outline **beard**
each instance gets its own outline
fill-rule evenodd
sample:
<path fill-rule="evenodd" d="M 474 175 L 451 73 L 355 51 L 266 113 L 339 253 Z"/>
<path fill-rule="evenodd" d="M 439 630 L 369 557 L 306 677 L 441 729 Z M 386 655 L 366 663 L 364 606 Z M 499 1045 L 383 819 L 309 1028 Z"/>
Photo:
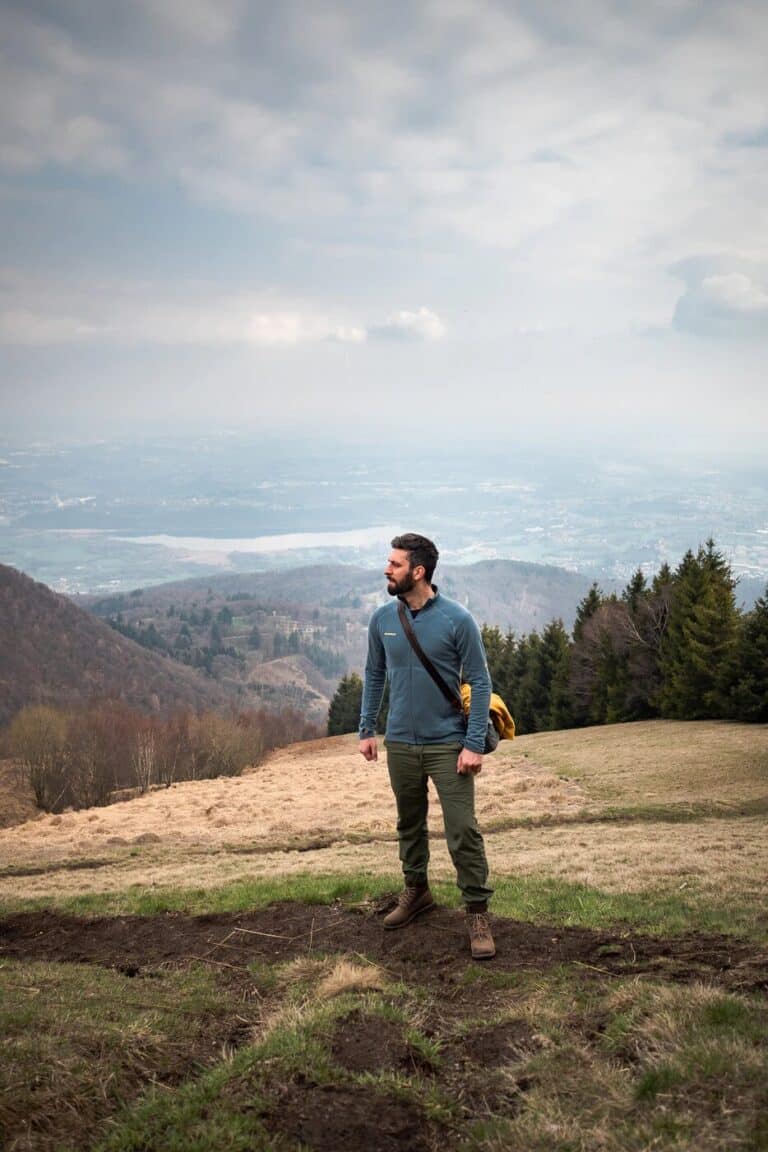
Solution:
<path fill-rule="evenodd" d="M 397 596 L 405 594 L 411 591 L 415 584 L 412 574 L 409 571 L 400 581 L 390 580 L 387 581 L 387 591 L 390 596 Z"/>

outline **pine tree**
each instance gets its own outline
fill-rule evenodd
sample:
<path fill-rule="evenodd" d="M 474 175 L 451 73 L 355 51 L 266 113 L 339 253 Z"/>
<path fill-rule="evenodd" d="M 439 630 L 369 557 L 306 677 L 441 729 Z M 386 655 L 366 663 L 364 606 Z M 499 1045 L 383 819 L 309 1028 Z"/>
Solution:
<path fill-rule="evenodd" d="M 546 716 L 547 706 L 547 694 L 541 683 L 542 647 L 541 636 L 534 630 L 529 635 L 522 637 L 517 646 L 513 662 L 514 671 L 515 689 L 511 710 L 519 733 L 532 733 L 538 731 L 542 718 Z"/>
<path fill-rule="evenodd" d="M 768 586 L 765 595 L 757 600 L 753 610 L 744 617 L 741 623 L 737 652 L 739 672 L 732 691 L 733 713 L 739 719 L 751 722 L 768 723 Z"/>
<path fill-rule="evenodd" d="M 573 723 L 573 719 L 568 688 L 571 648 L 570 640 L 561 619 L 555 619 L 548 624 L 543 633 L 542 638 L 541 664 L 540 677 L 547 696 L 546 715 L 536 719 L 541 729 L 554 730 L 571 727 Z"/>
<path fill-rule="evenodd" d="M 351 673 L 342 678 L 331 701 L 328 716 L 328 736 L 334 736 L 357 731 L 360 718 L 363 688 L 363 681 L 357 673 Z"/>
<path fill-rule="evenodd" d="M 660 711 L 663 716 L 680 719 L 714 718 L 728 714 L 732 706 L 732 691 L 737 675 L 738 614 L 734 594 L 735 583 L 728 564 L 711 539 L 694 555 L 689 549 L 675 572 L 668 625 L 660 651 L 661 686 L 659 692 Z"/>
<path fill-rule="evenodd" d="M 621 599 L 628 606 L 630 613 L 635 614 L 647 593 L 647 585 L 645 577 L 641 569 L 639 567 L 633 575 L 629 583 L 623 593 Z"/>
<path fill-rule="evenodd" d="M 604 598 L 597 583 L 594 581 L 588 593 L 579 604 L 577 608 L 573 632 L 574 641 L 578 642 L 581 638 L 585 624 L 595 613 L 602 603 Z"/>
<path fill-rule="evenodd" d="M 514 664 L 517 639 L 511 631 L 503 636 L 497 627 L 483 626 L 482 635 L 494 691 L 503 698 L 509 709 L 517 689 Z"/>

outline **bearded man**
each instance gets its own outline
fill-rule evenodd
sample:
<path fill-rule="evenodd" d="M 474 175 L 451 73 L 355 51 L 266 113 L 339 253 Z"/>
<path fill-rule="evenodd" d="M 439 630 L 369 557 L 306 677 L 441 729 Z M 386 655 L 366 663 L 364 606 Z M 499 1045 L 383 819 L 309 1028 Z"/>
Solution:
<path fill-rule="evenodd" d="M 436 906 L 428 882 L 429 847 L 427 825 L 429 778 L 434 783 L 441 805 L 447 842 L 465 907 L 472 957 L 487 960 L 496 954 L 487 912 L 492 890 L 488 885 L 488 868 L 483 839 L 475 817 L 475 777 L 482 769 L 491 685 L 481 634 L 471 614 L 462 606 L 441 594 L 432 580 L 439 553 L 432 540 L 412 532 L 393 538 L 385 575 L 391 601 L 376 610 L 369 624 L 368 649 L 359 733 L 361 754 L 368 762 L 378 760 L 376 724 L 385 686 L 389 682 L 389 707 L 385 737 L 389 776 L 396 802 L 399 851 L 405 884 L 394 909 L 383 919 L 386 929 L 400 929 Z M 445 696 L 420 659 L 408 635 L 409 630 L 454 696 L 459 698 L 462 680 L 471 686 L 471 704 L 468 720 Z"/>

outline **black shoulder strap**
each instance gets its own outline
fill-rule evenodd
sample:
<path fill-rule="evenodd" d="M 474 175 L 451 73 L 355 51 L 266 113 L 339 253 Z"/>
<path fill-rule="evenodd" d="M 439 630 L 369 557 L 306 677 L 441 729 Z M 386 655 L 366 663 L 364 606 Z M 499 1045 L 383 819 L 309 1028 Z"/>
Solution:
<path fill-rule="evenodd" d="M 464 712 L 462 703 L 453 693 L 420 645 L 409 620 L 403 602 L 398 601 L 398 615 L 404 631 L 414 651 L 428 673 L 445 697 L 457 711 Z"/>

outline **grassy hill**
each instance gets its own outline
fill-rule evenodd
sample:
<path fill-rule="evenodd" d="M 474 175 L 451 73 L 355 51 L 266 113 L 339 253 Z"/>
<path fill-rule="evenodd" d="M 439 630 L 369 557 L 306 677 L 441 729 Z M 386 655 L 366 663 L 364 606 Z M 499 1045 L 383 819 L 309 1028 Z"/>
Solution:
<path fill-rule="evenodd" d="M 719 1152 L 767 1148 L 768 986 L 768 838 L 768 725 L 651 721 L 521 737 L 488 758 L 477 785 L 478 811 L 492 869 L 497 958 L 482 965 L 472 962 L 438 814 L 430 813 L 433 842 L 432 883 L 441 908 L 400 932 L 383 932 L 380 919 L 399 883 L 393 809 L 384 761 L 364 766 L 351 736 L 283 748 L 244 777 L 186 783 L 110 808 L 48 816 L 0 832 L 0 1122 L 13 1146 L 43 1151 L 156 1152 L 193 1145 L 202 1151 L 286 1148 L 496 1152 L 501 1148 L 554 1152 Z"/>
<path fill-rule="evenodd" d="M 195 672 L 160 657 L 121 635 L 70 600 L 12 568 L 0 564 L 0 724 L 8 721 L 26 703 L 43 703 L 68 708 L 97 697 L 119 697 L 136 708 L 150 711 L 167 710 L 176 707 L 221 707 L 231 698 L 221 686 Z"/>

